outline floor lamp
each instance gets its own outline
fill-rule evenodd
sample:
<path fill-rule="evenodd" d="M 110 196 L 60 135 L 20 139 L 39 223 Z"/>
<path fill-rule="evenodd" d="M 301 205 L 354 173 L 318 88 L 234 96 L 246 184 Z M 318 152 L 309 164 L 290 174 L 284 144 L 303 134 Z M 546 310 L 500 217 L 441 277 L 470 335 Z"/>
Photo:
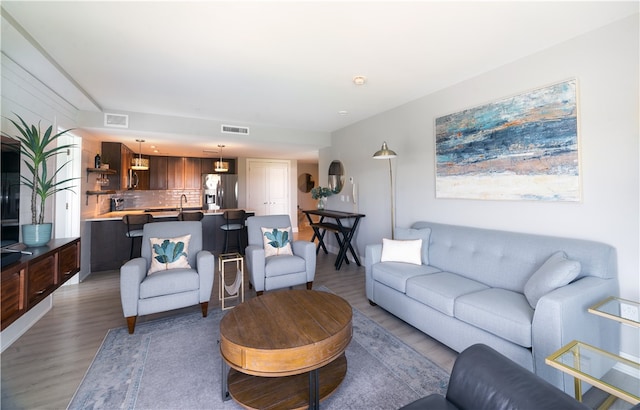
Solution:
<path fill-rule="evenodd" d="M 390 185 L 391 207 L 391 239 L 394 239 L 395 219 L 395 197 L 393 180 L 391 159 L 397 157 L 396 153 L 388 148 L 386 141 L 382 145 L 381 149 L 373 154 L 373 158 L 383 160 L 388 158 L 389 164 Z"/>

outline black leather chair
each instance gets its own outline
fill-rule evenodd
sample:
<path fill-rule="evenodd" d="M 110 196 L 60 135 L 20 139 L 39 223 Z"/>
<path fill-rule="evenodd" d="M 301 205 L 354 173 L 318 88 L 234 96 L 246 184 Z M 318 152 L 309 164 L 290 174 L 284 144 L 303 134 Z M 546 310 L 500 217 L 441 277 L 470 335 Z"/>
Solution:
<path fill-rule="evenodd" d="M 463 351 L 456 360 L 450 378 L 446 396 L 433 394 L 402 407 L 402 410 L 501 410 L 543 410 L 584 410 L 589 408 L 572 397 L 484 344 L 476 344 Z"/>

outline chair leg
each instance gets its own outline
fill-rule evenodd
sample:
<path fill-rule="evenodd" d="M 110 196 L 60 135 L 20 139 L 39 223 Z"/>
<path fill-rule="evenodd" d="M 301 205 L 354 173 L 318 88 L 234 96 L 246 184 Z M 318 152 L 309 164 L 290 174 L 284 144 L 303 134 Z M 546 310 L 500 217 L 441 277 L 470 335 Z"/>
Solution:
<path fill-rule="evenodd" d="M 207 317 L 208 311 L 208 302 L 202 302 L 200 303 L 203 317 Z"/>
<path fill-rule="evenodd" d="M 134 240 L 136 239 L 132 238 L 131 237 L 131 241 L 130 256 L 130 260 L 133 259 Z"/>
<path fill-rule="evenodd" d="M 133 334 L 134 332 L 137 316 L 126 317 L 128 329 L 128 332 L 129 334 Z"/>
<path fill-rule="evenodd" d="M 308 290 L 312 290 L 312 286 L 313 282 L 308 282 L 306 283 L 306 287 Z"/>

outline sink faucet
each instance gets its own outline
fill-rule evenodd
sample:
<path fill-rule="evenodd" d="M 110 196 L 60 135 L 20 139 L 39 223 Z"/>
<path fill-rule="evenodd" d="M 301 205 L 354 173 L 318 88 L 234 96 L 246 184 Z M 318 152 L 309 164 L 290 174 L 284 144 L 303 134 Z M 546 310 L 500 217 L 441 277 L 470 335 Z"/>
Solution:
<path fill-rule="evenodd" d="M 188 203 L 187 198 L 185 194 L 182 194 L 180 198 L 180 202 L 179 211 L 181 214 L 183 210 L 183 200 L 184 198 L 184 203 Z"/>

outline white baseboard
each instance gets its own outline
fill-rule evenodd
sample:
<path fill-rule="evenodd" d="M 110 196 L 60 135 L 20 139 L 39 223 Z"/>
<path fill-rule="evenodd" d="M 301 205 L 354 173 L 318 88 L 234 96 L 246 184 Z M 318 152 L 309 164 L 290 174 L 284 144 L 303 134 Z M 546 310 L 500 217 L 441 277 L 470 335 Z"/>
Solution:
<path fill-rule="evenodd" d="M 51 295 L 44 299 L 34 307 L 28 311 L 13 323 L 10 325 L 0 333 L 0 352 L 2 352 L 13 343 L 28 330 L 52 308 L 53 302 L 53 296 Z"/>

